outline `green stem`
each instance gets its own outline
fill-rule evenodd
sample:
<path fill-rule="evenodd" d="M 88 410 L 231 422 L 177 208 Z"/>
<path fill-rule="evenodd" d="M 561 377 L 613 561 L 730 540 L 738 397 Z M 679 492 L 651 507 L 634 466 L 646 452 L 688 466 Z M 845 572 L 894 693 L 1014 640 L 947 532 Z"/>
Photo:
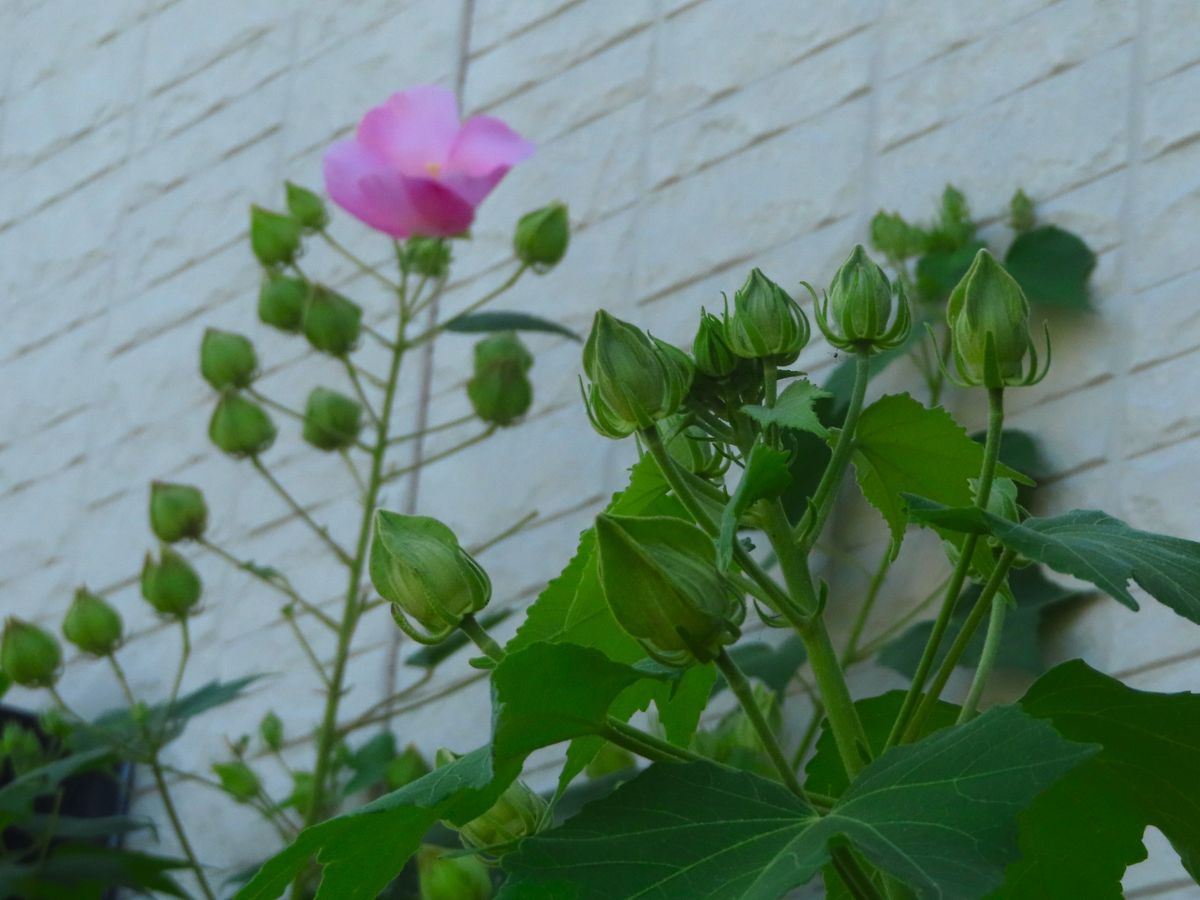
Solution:
<path fill-rule="evenodd" d="M 973 533 L 966 536 L 954 571 L 948 584 L 941 607 L 896 720 L 885 745 L 885 749 L 895 745 L 906 732 L 909 720 L 920 699 L 942 641 L 948 628 L 960 594 L 969 572 L 979 536 Z M 1002 440 L 1003 414 L 1003 389 L 988 389 L 989 403 L 989 419 L 983 459 L 975 502 L 976 507 L 986 508 L 995 474 Z"/>
<path fill-rule="evenodd" d="M 815 544 L 832 510 L 838 489 L 851 458 L 856 427 L 861 413 L 870 376 L 870 349 L 861 349 L 856 352 L 855 378 L 849 405 L 829 462 L 811 499 L 809 505 L 796 530 L 800 538 L 800 546 L 805 553 Z"/>
<path fill-rule="evenodd" d="M 407 466 L 392 470 L 382 476 L 383 482 L 389 482 L 410 473 L 415 470 L 446 458 L 477 444 L 487 439 L 495 433 L 499 426 L 492 425 L 470 438 L 440 452 L 424 458 Z"/>
<path fill-rule="evenodd" d="M 759 737 L 761 744 L 774 765 L 784 784 L 792 793 L 808 802 L 806 794 L 792 767 L 784 754 L 770 725 L 764 716 L 745 675 L 732 657 L 722 648 L 715 662 Z"/>
<path fill-rule="evenodd" d="M 831 849 L 831 861 L 846 887 L 857 900 L 883 900 L 883 897 L 863 871 L 847 848 L 843 846 Z"/>
<path fill-rule="evenodd" d="M 473 556 L 478 555 L 517 534 L 522 531 L 538 518 L 539 514 L 537 510 L 533 510 L 502 531 L 477 544 L 472 545 L 467 548 L 467 552 Z"/>
<path fill-rule="evenodd" d="M 166 732 L 181 686 L 184 673 L 190 657 L 191 649 L 190 633 L 187 616 L 178 618 L 181 634 L 181 653 L 168 700 L 164 708 L 164 718 L 161 731 L 157 737 L 156 742 L 157 746 L 161 746 L 164 741 Z"/>
<path fill-rule="evenodd" d="M 510 289 L 529 268 L 528 264 L 522 263 L 503 283 L 444 322 L 434 325 L 414 338 L 409 343 L 409 347 L 415 347 L 431 339 L 445 329 L 446 325 L 461 317 L 466 316 L 476 311 L 501 294 Z"/>
<path fill-rule="evenodd" d="M 350 566 L 352 559 L 330 536 L 326 528 L 318 524 L 301 504 L 293 498 L 283 486 L 270 472 L 257 456 L 251 456 L 251 463 L 297 517 L 303 521 L 330 549 L 343 564 Z"/>
<path fill-rule="evenodd" d="M 194 539 L 197 543 L 234 567 L 248 574 L 286 596 L 293 602 L 333 630 L 337 630 L 337 623 L 314 604 L 300 596 L 283 575 L 278 573 L 273 577 L 265 573 L 251 562 L 239 559 L 223 548 L 204 537 Z"/>
<path fill-rule="evenodd" d="M 209 885 L 202 868 L 193 850 L 175 806 L 160 763 L 156 751 L 149 763 L 167 815 L 180 846 L 196 877 L 199 885 L 207 900 L 216 900 L 216 896 Z"/>
<path fill-rule="evenodd" d="M 841 656 L 842 666 L 848 666 L 855 660 L 858 649 L 858 645 L 874 605 L 879 595 L 892 561 L 890 544 L 885 550 L 882 558 L 870 582 L 866 596 L 859 610 Z"/>
<path fill-rule="evenodd" d="M 962 723 L 969 721 L 977 714 L 978 703 L 995 664 L 998 655 L 1008 603 L 1002 595 L 998 594 L 991 600 L 991 611 L 984 644 L 976 671 L 959 715 L 957 722 Z"/>
<path fill-rule="evenodd" d="M 349 378 L 356 395 L 372 424 L 378 425 L 379 418 L 372 406 L 367 396 L 359 378 L 357 370 L 347 357 L 343 357 L 343 362 Z"/>
<path fill-rule="evenodd" d="M 330 235 L 326 229 L 321 229 L 318 233 L 333 250 L 341 255 L 364 273 L 372 277 L 387 287 L 391 291 L 396 291 L 397 285 L 388 279 Z"/>
<path fill-rule="evenodd" d="M 903 737 L 904 742 L 914 740 L 933 709 L 967 647 L 1005 582 L 1009 570 L 1016 557 L 1016 552 L 1006 549 L 999 559 L 995 568 L 953 642 L 932 681 L 928 692 L 923 699 Z"/>
<path fill-rule="evenodd" d="M 460 622 L 459 627 L 466 635 L 484 654 L 497 663 L 501 662 L 505 657 L 505 651 L 487 632 L 478 622 L 472 614 L 466 614 Z"/>
<path fill-rule="evenodd" d="M 434 434 L 474 420 L 476 416 L 473 412 L 438 425 L 427 427 L 423 429 L 394 437 L 388 442 L 393 445 Z"/>

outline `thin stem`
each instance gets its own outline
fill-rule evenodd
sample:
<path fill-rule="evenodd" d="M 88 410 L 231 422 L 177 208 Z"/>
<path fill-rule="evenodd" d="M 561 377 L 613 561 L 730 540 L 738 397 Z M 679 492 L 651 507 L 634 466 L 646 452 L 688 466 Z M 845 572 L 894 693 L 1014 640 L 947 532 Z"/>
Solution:
<path fill-rule="evenodd" d="M 884 749 L 895 745 L 906 732 L 909 718 L 917 706 L 941 644 L 949 625 L 960 594 L 969 572 L 979 536 L 973 533 L 966 536 L 937 617 L 910 686 Z M 989 389 L 989 422 L 975 505 L 980 508 L 986 508 L 1000 452 L 1003 422 L 1003 389 Z"/>
<path fill-rule="evenodd" d="M 240 559 L 205 537 L 195 538 L 197 543 L 234 567 L 248 574 L 279 592 L 330 628 L 336 630 L 338 625 L 331 617 L 314 604 L 300 596 L 285 576 L 280 573 L 268 574 L 251 562 Z"/>
<path fill-rule="evenodd" d="M 861 413 L 870 376 L 870 349 L 859 349 L 856 355 L 855 379 L 848 408 L 829 462 L 802 518 L 796 530 L 800 538 L 800 544 L 805 553 L 816 542 L 832 510 L 837 491 L 850 461 L 856 427 Z"/>
<path fill-rule="evenodd" d="M 300 627 L 293 614 L 284 613 L 284 617 L 287 621 L 297 641 L 309 662 L 326 688 L 330 687 L 329 676 L 320 660 L 317 656 L 311 644 Z"/>
<path fill-rule="evenodd" d="M 216 900 L 216 896 L 210 886 L 191 845 L 175 806 L 156 752 L 152 757 L 149 764 L 171 825 L 183 852 L 195 874 L 200 887 L 207 900 Z"/>
<path fill-rule="evenodd" d="M 137 701 L 126 675 L 116 658 L 115 653 L 110 653 L 106 656 L 122 690 L 124 696 L 131 709 L 137 706 Z"/>
<path fill-rule="evenodd" d="M 381 722 L 385 722 L 398 715 L 416 710 L 452 695 L 488 677 L 489 673 L 485 671 L 477 671 L 438 691 L 398 707 L 384 707 L 379 704 L 374 707 L 380 711 L 362 715 L 338 727 L 337 736 L 342 737 L 359 729 Z"/>
<path fill-rule="evenodd" d="M 362 478 L 361 474 L 345 448 L 341 448 L 337 452 L 342 459 L 347 469 L 351 475 L 360 494 L 365 494 L 366 489 L 366 485 Z"/>
<path fill-rule="evenodd" d="M 922 614 L 944 591 L 951 575 L 947 575 L 920 601 L 903 615 L 893 621 L 856 653 L 852 663 L 860 662 L 870 657 L 876 652 L 894 636 L 906 628 L 911 622 Z"/>
<path fill-rule="evenodd" d="M 886 549 L 868 587 L 867 593 L 855 619 L 841 656 L 842 666 L 848 666 L 855 658 L 860 640 L 873 607 L 879 595 L 892 561 L 890 544 Z"/>
<path fill-rule="evenodd" d="M 614 733 L 645 746 L 659 753 L 674 758 L 669 761 L 701 761 L 702 757 L 688 749 L 674 744 L 609 715 L 606 727 L 606 737 Z M 631 750 L 628 742 L 613 741 Z"/>
<path fill-rule="evenodd" d="M 468 315 L 476 311 L 501 294 L 510 289 L 529 268 L 528 264 L 522 263 L 503 283 L 444 322 L 434 325 L 411 340 L 407 346 L 416 347 L 431 339 L 445 329 L 446 325 L 457 319 Z"/>
<path fill-rule="evenodd" d="M 372 277 L 387 287 L 391 291 L 397 291 L 397 285 L 377 271 L 374 267 L 367 263 L 339 242 L 324 228 L 317 232 L 333 250 L 341 255 L 364 273 Z"/>
<path fill-rule="evenodd" d="M 352 558 L 330 536 L 326 528 L 316 523 L 302 505 L 298 503 L 284 487 L 270 472 L 257 456 L 251 456 L 251 462 L 254 467 L 270 485 L 285 503 L 330 549 L 342 563 L 348 565 L 352 564 Z"/>
<path fill-rule="evenodd" d="M 439 461 L 477 444 L 485 440 L 495 433 L 499 426 L 491 425 L 474 436 L 436 454 L 424 458 L 412 464 L 392 470 L 381 477 L 384 483 L 392 481 L 426 465 Z"/>
<path fill-rule="evenodd" d="M 361 325 L 361 330 L 374 339 L 378 343 L 385 348 L 389 350 L 395 350 L 393 342 L 367 323 L 363 322 Z"/>
<path fill-rule="evenodd" d="M 996 566 L 941 664 L 931 683 L 928 691 L 903 736 L 905 742 L 915 739 L 928 716 L 932 711 L 962 656 L 1006 580 L 1008 572 L 1016 557 L 1016 552 L 1006 549 L 998 561 Z"/>
<path fill-rule="evenodd" d="M 962 723 L 969 721 L 977 714 L 978 703 L 998 657 L 1008 603 L 1002 595 L 998 594 L 991 600 L 991 611 L 983 649 L 973 679 L 959 715 L 957 722 Z"/>
<path fill-rule="evenodd" d="M 497 663 L 501 662 L 505 657 L 505 651 L 486 631 L 471 614 L 466 614 L 460 622 L 459 627 L 484 654 Z"/>
<path fill-rule="evenodd" d="M 347 374 L 359 401 L 363 407 L 372 423 L 377 425 L 379 420 L 377 414 L 371 404 L 360 381 L 357 370 L 347 356 L 343 361 Z"/>
<path fill-rule="evenodd" d="M 843 846 L 831 849 L 831 861 L 846 887 L 857 900 L 883 900 L 882 896 L 859 866 L 847 848 Z"/>
<path fill-rule="evenodd" d="M 242 390 L 250 396 L 262 404 L 274 410 L 290 417 L 296 420 L 303 422 L 305 418 L 304 414 L 283 404 L 278 402 L 262 393 L 252 386 L 248 386 Z"/>
<path fill-rule="evenodd" d="M 715 662 L 759 737 L 761 744 L 774 765 L 784 784 L 791 792 L 807 802 L 807 797 L 801 784 L 783 752 L 778 740 L 766 719 L 754 695 L 753 690 L 745 675 L 732 657 L 722 648 Z"/>
<path fill-rule="evenodd" d="M 167 702 L 164 707 L 165 712 L 162 729 L 157 738 L 157 745 L 162 744 L 180 690 L 185 669 L 190 657 L 191 649 L 190 633 L 188 625 L 188 620 L 186 616 L 178 618 L 181 634 L 181 652 L 176 672 Z"/>
<path fill-rule="evenodd" d="M 537 510 L 533 510 L 502 531 L 491 537 L 466 549 L 472 555 L 478 555 L 522 531 L 538 518 L 539 514 Z"/>
<path fill-rule="evenodd" d="M 427 427 L 421 430 L 400 435 L 390 439 L 389 444 L 394 445 L 440 432 L 477 419 L 473 412 L 437 425 Z"/>

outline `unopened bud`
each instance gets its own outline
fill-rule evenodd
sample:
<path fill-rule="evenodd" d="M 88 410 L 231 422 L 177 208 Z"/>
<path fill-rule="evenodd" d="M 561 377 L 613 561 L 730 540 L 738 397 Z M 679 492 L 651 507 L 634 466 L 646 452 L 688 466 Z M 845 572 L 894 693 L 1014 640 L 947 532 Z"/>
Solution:
<path fill-rule="evenodd" d="M 357 304 L 323 286 L 315 285 L 305 307 L 302 322 L 304 334 L 314 348 L 322 352 L 342 358 L 356 347 L 360 335 L 362 311 Z"/>
<path fill-rule="evenodd" d="M 738 638 L 745 608 L 717 569 L 713 541 L 702 530 L 680 519 L 665 517 L 627 517 L 602 514 L 596 518 L 596 536 L 601 587 L 615 619 L 653 658 L 665 664 L 679 667 L 715 660 L 723 647 Z"/>
<path fill-rule="evenodd" d="M 562 259 L 568 247 L 570 230 L 567 206 L 556 202 L 540 209 L 527 213 L 518 220 L 514 236 L 514 252 L 518 259 L 539 271 L 549 270 Z"/>
<path fill-rule="evenodd" d="M 778 365 L 788 365 L 794 361 L 809 340 L 810 328 L 807 318 L 797 303 L 780 286 L 769 279 L 758 268 L 754 268 L 742 286 L 735 292 L 733 315 L 727 313 L 724 324 L 726 340 L 733 352 L 740 357 L 751 359 L 762 359 Z"/>
<path fill-rule="evenodd" d="M 145 558 L 140 581 L 142 595 L 160 615 L 171 618 L 185 618 L 199 602 L 202 589 L 200 578 L 193 567 L 180 555 L 168 546 L 164 546 L 157 561 L 148 553 Z"/>
<path fill-rule="evenodd" d="M 700 325 L 693 343 L 692 353 L 696 368 L 701 373 L 712 378 L 724 378 L 732 374 L 737 366 L 738 358 L 729 346 L 725 338 L 724 326 L 719 318 L 702 310 Z"/>
<path fill-rule="evenodd" d="M 117 648 L 122 638 L 122 620 L 118 613 L 103 598 L 91 593 L 85 588 L 79 588 L 63 622 L 63 632 L 67 640 L 86 653 L 99 657 L 108 656 Z"/>
<path fill-rule="evenodd" d="M 418 851 L 417 858 L 420 900 L 489 900 L 492 896 L 492 885 L 488 867 L 475 855 L 453 855 L 443 848 L 426 844 Z"/>
<path fill-rule="evenodd" d="M 843 349 L 884 350 L 899 346 L 909 335 L 911 320 L 907 301 L 898 285 L 895 291 L 885 273 L 867 254 L 862 245 L 857 245 L 835 275 L 829 289 L 825 305 L 816 302 L 815 307 L 819 328 L 832 345 Z M 891 321 L 894 302 L 897 307 L 895 322 Z"/>
<path fill-rule="evenodd" d="M 522 838 L 537 833 L 544 825 L 548 807 L 545 801 L 518 779 L 508 786 L 491 808 L 480 816 L 461 826 L 454 826 L 467 846 L 487 849 L 498 856 Z M 457 754 L 441 747 L 435 754 L 435 767 L 440 768 L 459 758 Z"/>
<path fill-rule="evenodd" d="M 14 617 L 8 617 L 0 644 L 0 667 L 11 682 L 24 687 L 51 687 L 57 679 L 61 662 L 61 650 L 57 641 L 51 634 L 35 625 Z"/>
<path fill-rule="evenodd" d="M 239 760 L 212 764 L 212 769 L 219 779 L 222 787 L 227 794 L 238 803 L 249 803 L 257 797 L 260 791 L 260 782 L 256 773 L 245 763 Z"/>
<path fill-rule="evenodd" d="M 207 524 L 208 510 L 201 490 L 191 486 L 156 481 L 151 483 L 149 514 L 151 528 L 156 537 L 167 543 L 175 543 L 181 540 L 199 538 L 204 534 Z"/>
<path fill-rule="evenodd" d="M 247 387 L 253 380 L 257 370 L 257 360 L 253 345 L 248 338 L 235 333 L 208 328 L 203 335 L 200 354 L 200 367 L 203 378 L 214 388 L 219 391 L 228 387 Z"/>
<path fill-rule="evenodd" d="M 460 545 L 454 533 L 442 523 L 429 517 L 403 515 L 378 509 L 375 519 L 369 566 L 370 578 L 381 597 L 392 604 L 394 618 L 403 631 L 418 642 L 430 644 L 442 641 L 457 627 L 465 616 L 483 609 L 491 598 L 491 583 L 486 573 Z M 408 622 L 408 616 L 427 632 L 423 633 Z"/>
<path fill-rule="evenodd" d="M 259 735 L 265 747 L 272 751 L 278 751 L 282 748 L 284 737 L 284 729 L 282 721 L 274 711 L 268 711 L 259 722 Z"/>
<path fill-rule="evenodd" d="M 264 276 L 260 290 L 258 301 L 258 316 L 263 323 L 290 333 L 297 333 L 301 332 L 304 309 L 310 290 L 309 284 L 303 279 L 289 277 L 268 271 Z"/>
<path fill-rule="evenodd" d="M 251 247 L 255 255 L 264 266 L 272 267 L 293 262 L 299 252 L 301 235 L 301 224 L 290 216 L 265 210 L 257 206 L 252 206 L 250 217 L 250 235 Z"/>
<path fill-rule="evenodd" d="M 226 391 L 221 397 L 210 420 L 209 437 L 218 448 L 235 457 L 255 456 L 269 448 L 276 437 L 276 428 L 263 408 L 235 391 Z"/>
<path fill-rule="evenodd" d="M 528 410 L 532 401 L 532 387 L 526 373 L 532 365 L 533 358 L 514 332 L 504 332 L 488 337 L 476 344 L 474 355 L 474 374 L 467 384 L 467 393 L 474 410 L 482 421 L 502 426 L 510 425 Z"/>
<path fill-rule="evenodd" d="M 707 478 L 716 478 L 727 470 L 730 460 L 717 452 L 707 433 L 700 428 L 684 424 L 686 415 L 676 415 L 664 420 L 660 427 L 667 438 L 666 446 L 669 453 L 675 462 L 694 474 Z"/>
<path fill-rule="evenodd" d="M 401 263 L 406 271 L 424 277 L 439 279 L 447 274 L 452 258 L 450 244 L 444 238 L 413 236 L 405 243 Z"/>
<path fill-rule="evenodd" d="M 285 182 L 286 200 L 290 216 L 305 229 L 316 231 L 325 227 L 329 218 L 324 203 L 316 193 L 290 182 Z"/>
<path fill-rule="evenodd" d="M 328 451 L 344 449 L 355 444 L 362 427 L 362 407 L 356 400 L 333 390 L 317 387 L 310 393 L 306 403 L 303 424 L 303 439 L 316 448 Z"/>

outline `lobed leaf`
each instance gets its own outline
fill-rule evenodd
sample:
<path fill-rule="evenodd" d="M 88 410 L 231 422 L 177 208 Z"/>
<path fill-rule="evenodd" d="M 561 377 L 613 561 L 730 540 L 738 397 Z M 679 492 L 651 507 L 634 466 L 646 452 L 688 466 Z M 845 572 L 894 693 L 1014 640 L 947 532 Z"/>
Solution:
<path fill-rule="evenodd" d="M 819 399 L 833 397 L 831 393 L 818 387 L 807 380 L 801 379 L 790 384 L 781 392 L 773 406 L 748 405 L 742 407 L 742 411 L 764 427 L 773 425 L 790 430 L 802 431 L 825 437 L 829 432 L 818 416 L 815 405 Z"/>

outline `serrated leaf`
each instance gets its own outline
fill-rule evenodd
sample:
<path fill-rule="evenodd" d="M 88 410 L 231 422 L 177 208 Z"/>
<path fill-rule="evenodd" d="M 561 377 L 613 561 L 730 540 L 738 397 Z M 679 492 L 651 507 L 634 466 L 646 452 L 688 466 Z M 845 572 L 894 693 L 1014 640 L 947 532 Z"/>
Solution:
<path fill-rule="evenodd" d="M 810 879 L 829 861 L 829 841 L 847 837 L 864 857 L 914 887 L 920 898 L 976 898 L 1000 883 L 1004 865 L 1017 856 L 1016 815 L 1040 792 L 1093 753 L 1095 748 L 1065 741 L 1047 724 L 1022 713 L 1018 707 L 996 707 L 967 724 L 943 730 L 915 744 L 894 748 L 864 769 L 827 815 L 822 817 L 776 782 L 709 763 L 656 765 L 555 830 L 528 839 L 502 862 L 509 875 L 500 900 L 552 896 L 604 900 L 654 896 L 746 900 L 773 900 Z"/>
<path fill-rule="evenodd" d="M 806 659 L 806 652 L 802 639 L 797 635 L 792 635 L 776 647 L 760 642 L 740 643 L 729 650 L 729 654 L 746 675 L 758 679 L 778 694 L 783 694 L 797 671 Z M 718 676 L 712 692 L 714 696 L 726 688 L 727 684 L 723 677 Z"/>
<path fill-rule="evenodd" d="M 581 339 L 574 331 L 560 324 L 526 313 L 507 311 L 488 311 L 454 317 L 441 326 L 443 330 L 461 333 L 475 333 L 505 331 L 532 331 L 559 334 L 580 343 Z"/>
<path fill-rule="evenodd" d="M 440 819 L 461 825 L 486 811 L 520 772 L 521 760 L 506 761 L 501 768 L 493 769 L 490 747 L 482 747 L 371 803 L 303 830 L 292 844 L 265 862 L 252 879 L 235 894 L 236 900 L 272 900 L 282 895 L 302 868 L 314 857 L 324 867 L 316 900 L 373 900 L 399 873 L 427 830 Z"/>
<path fill-rule="evenodd" d="M 1019 234 L 1010 246 L 1004 260 L 1005 267 L 1018 282 L 1032 303 L 1072 309 L 1085 309 L 1089 307 L 1088 281 L 1096 265 L 1097 257 L 1086 243 L 1075 234 L 1053 225 L 1044 225 Z"/>
<path fill-rule="evenodd" d="M 998 669 L 1040 674 L 1045 668 L 1040 640 L 1042 620 L 1047 612 L 1082 596 L 1080 592 L 1059 585 L 1047 579 L 1036 566 L 1013 570 L 1009 576 L 1009 585 L 1016 604 L 1007 614 L 995 665 Z M 913 675 L 932 629 L 932 621 L 925 621 L 913 625 L 882 648 L 878 656 L 881 664 L 909 677 Z M 950 634 L 957 633 L 981 591 L 981 585 L 975 584 L 961 598 L 951 619 Z M 986 635 L 981 628 L 976 633 L 958 662 L 958 666 L 972 668 L 977 665 Z M 938 666 L 949 648 L 949 642 L 943 642 L 933 665 Z"/>
<path fill-rule="evenodd" d="M 856 477 L 864 496 L 883 516 L 891 531 L 894 553 L 898 551 L 908 519 L 905 494 L 914 494 L 931 498 L 950 506 L 965 506 L 973 502 L 970 481 L 979 476 L 984 450 L 944 409 L 926 407 L 907 394 L 884 396 L 863 411 L 856 432 L 854 458 Z M 1006 466 L 998 465 L 996 474 L 1029 484 L 1029 478 Z"/>
<path fill-rule="evenodd" d="M 1194 774 L 1200 771 L 1200 695 L 1189 693 L 1160 694 L 1134 690 L 1076 660 L 1054 668 L 1035 683 L 1020 703 L 1028 714 L 1050 721 L 1065 738 L 1099 744 L 1102 750 L 1043 794 L 1020 817 L 1021 858 L 1008 867 L 1003 887 L 991 896 L 1000 900 L 1056 900 L 1063 897 L 1086 897 L 1090 900 L 1116 900 L 1124 896 L 1120 882 L 1127 866 L 1146 858 L 1141 836 L 1148 824 L 1159 828 L 1171 842 L 1194 879 L 1200 876 L 1200 780 Z"/>
<path fill-rule="evenodd" d="M 742 407 L 742 411 L 764 427 L 774 425 L 785 429 L 808 432 L 824 438 L 829 430 L 822 424 L 814 407 L 818 400 L 833 396 L 829 393 L 806 380 L 798 380 L 788 385 L 779 395 L 774 406 L 748 405 Z"/>
<path fill-rule="evenodd" d="M 789 455 L 784 451 L 775 449 L 758 440 L 752 448 L 737 487 L 721 514 L 716 548 L 718 569 L 724 572 L 728 570 L 732 562 L 738 522 L 742 515 L 758 500 L 777 497 L 785 490 L 790 482 Z"/>
<path fill-rule="evenodd" d="M 909 511 L 914 521 L 964 530 L 984 530 L 1023 557 L 1044 564 L 1058 572 L 1086 580 L 1135 611 L 1140 607 L 1127 588 L 1131 579 L 1159 601 L 1190 621 L 1200 623 L 1200 542 L 1138 530 L 1099 510 L 1074 510 L 1058 516 L 1013 522 L 977 509 L 948 508 L 923 498 L 909 497 Z"/>

